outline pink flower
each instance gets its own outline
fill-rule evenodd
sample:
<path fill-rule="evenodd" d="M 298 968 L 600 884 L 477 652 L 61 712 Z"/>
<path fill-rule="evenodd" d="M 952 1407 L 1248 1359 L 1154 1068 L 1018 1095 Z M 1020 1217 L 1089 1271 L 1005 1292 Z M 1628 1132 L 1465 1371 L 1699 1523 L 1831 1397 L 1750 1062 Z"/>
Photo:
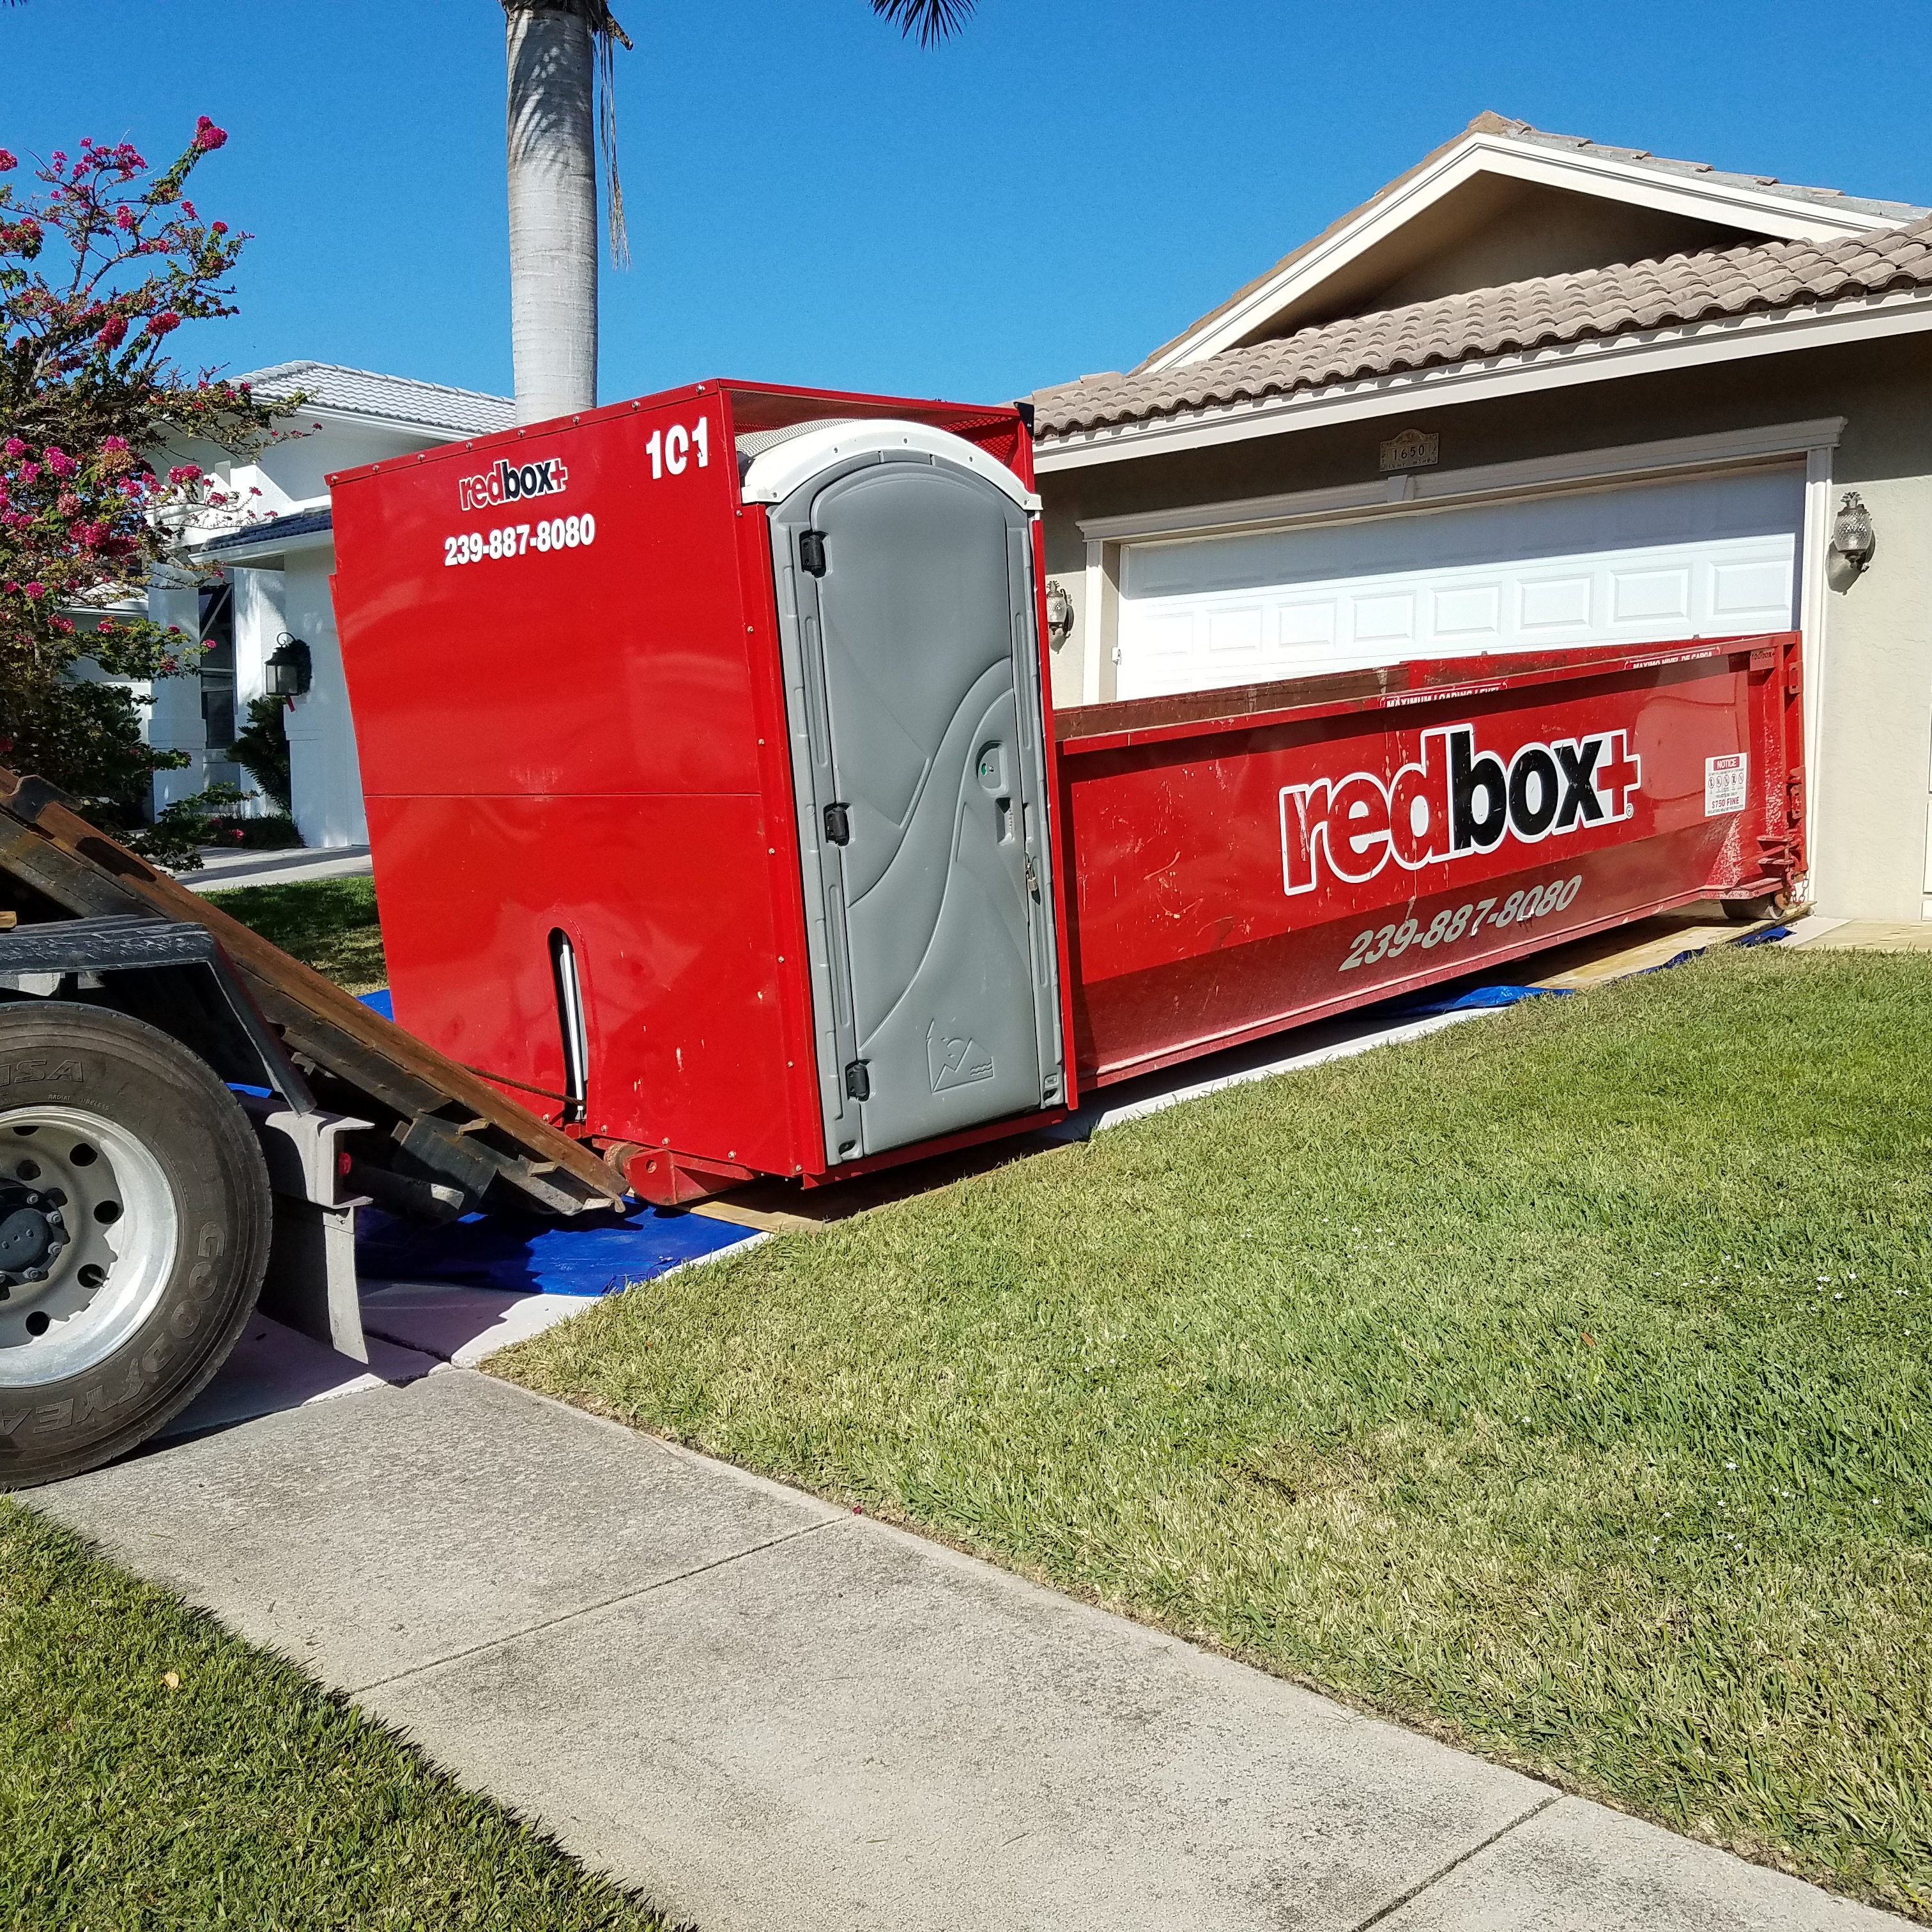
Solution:
<path fill-rule="evenodd" d="M 126 336 L 128 325 L 125 318 L 116 316 L 110 318 L 98 332 L 95 338 L 98 344 L 109 351 L 118 348 Z"/>
<path fill-rule="evenodd" d="M 136 220 L 131 208 L 124 204 L 117 208 L 115 217 L 116 224 L 124 231 L 130 231 L 136 226 Z"/>
<path fill-rule="evenodd" d="M 178 485 L 194 481 L 202 475 L 200 466 L 191 463 L 174 466 L 168 472 L 168 482 L 172 484 Z"/>
<path fill-rule="evenodd" d="M 127 452 L 130 446 L 126 439 L 118 435 L 110 435 L 103 439 L 102 450 L 118 454 Z"/>
<path fill-rule="evenodd" d="M 208 494 L 207 500 L 211 505 L 218 506 L 225 505 L 228 500 L 227 496 L 222 492 L 212 490 Z"/>
<path fill-rule="evenodd" d="M 50 627 L 59 634 L 70 635 L 73 634 L 75 628 L 71 620 L 56 614 L 49 620 Z"/>
<path fill-rule="evenodd" d="M 0 172 L 10 171 L 18 166 L 17 158 L 12 152 L 4 148 L 0 148 Z"/>
<path fill-rule="evenodd" d="M 44 449 L 43 454 L 47 468 L 56 476 L 64 477 L 73 476 L 79 468 L 78 464 L 57 446 L 50 446 Z"/>
<path fill-rule="evenodd" d="M 226 132 L 214 124 L 209 117 L 203 115 L 198 118 L 194 145 L 200 152 L 211 152 L 224 146 L 228 137 Z"/>
<path fill-rule="evenodd" d="M 198 219 L 193 202 L 184 198 L 182 206 L 184 212 L 190 220 Z"/>
<path fill-rule="evenodd" d="M 182 319 L 177 313 L 170 310 L 165 310 L 149 318 L 145 326 L 145 333 L 158 338 L 164 335 L 179 326 Z"/>
<path fill-rule="evenodd" d="M 4 454 L 9 458 L 18 458 L 26 453 L 28 446 L 18 436 L 9 436 L 1 448 L 4 448 Z"/>
<path fill-rule="evenodd" d="M 218 220 L 212 224 L 212 232 L 216 235 L 223 235 L 228 232 L 228 225 L 224 222 Z"/>
<path fill-rule="evenodd" d="M 40 466 L 36 463 L 28 462 L 22 465 L 19 472 L 20 480 L 24 483 L 31 483 L 37 479 L 40 473 Z"/>
<path fill-rule="evenodd" d="M 38 599 L 44 595 L 45 586 L 39 580 L 32 580 L 22 586 L 26 596 L 30 599 Z"/>
<path fill-rule="evenodd" d="M 56 500 L 56 510 L 62 517 L 72 518 L 80 508 L 80 499 L 74 492 L 68 491 L 61 493 Z"/>

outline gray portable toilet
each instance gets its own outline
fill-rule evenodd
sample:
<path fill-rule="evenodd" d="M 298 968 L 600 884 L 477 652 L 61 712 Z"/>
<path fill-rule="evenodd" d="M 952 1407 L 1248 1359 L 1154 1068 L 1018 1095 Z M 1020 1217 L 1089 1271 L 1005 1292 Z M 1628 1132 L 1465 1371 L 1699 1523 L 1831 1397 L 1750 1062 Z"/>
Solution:
<path fill-rule="evenodd" d="M 829 1160 L 842 1163 L 1060 1102 L 1065 1093 L 1034 587 L 1033 526 L 1040 506 L 1009 469 L 962 438 L 910 421 L 814 422 L 738 438 L 743 501 L 771 506 L 772 546 L 807 916 L 819 1077 Z"/>

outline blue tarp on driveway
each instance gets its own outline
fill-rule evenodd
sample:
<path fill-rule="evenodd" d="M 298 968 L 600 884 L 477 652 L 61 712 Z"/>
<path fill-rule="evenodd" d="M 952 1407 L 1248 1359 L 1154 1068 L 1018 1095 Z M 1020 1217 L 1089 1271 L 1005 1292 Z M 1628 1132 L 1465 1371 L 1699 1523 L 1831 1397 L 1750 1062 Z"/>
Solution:
<path fill-rule="evenodd" d="M 752 1229 L 686 1212 L 667 1212 L 640 1205 L 625 1214 L 586 1214 L 560 1222 L 510 1214 L 470 1214 L 442 1228 L 430 1228 L 370 1207 L 357 1216 L 357 1272 L 362 1280 L 436 1282 L 518 1292 L 596 1296 L 627 1282 L 651 1279 L 671 1268 L 751 1239 Z M 364 1004 L 393 1019 L 387 989 L 358 996 Z"/>

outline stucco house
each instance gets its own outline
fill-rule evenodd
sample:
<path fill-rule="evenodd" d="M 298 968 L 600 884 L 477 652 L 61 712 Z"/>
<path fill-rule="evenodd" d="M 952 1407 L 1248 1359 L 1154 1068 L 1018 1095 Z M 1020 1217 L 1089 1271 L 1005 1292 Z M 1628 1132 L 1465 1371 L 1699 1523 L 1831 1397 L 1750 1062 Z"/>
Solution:
<path fill-rule="evenodd" d="M 1797 628 L 1804 640 L 1811 896 L 1821 912 L 1894 920 L 1932 917 L 1932 212 L 1559 136 L 1490 113 L 1123 373 L 1106 373 L 1040 391 L 1033 399 L 1049 574 L 1071 599 L 1072 626 L 1054 648 L 1054 697 L 1061 706 L 1447 655 Z M 1848 492 L 1862 499 L 1876 536 L 1865 549 Z"/>
<path fill-rule="evenodd" d="M 328 584 L 334 563 L 327 473 L 507 428 L 514 422 L 509 398 L 315 362 L 289 362 L 239 376 L 264 398 L 305 392 L 308 399 L 288 424 L 296 433 L 239 465 L 210 450 L 196 452 L 236 500 L 249 505 L 253 520 L 203 544 L 198 556 L 222 568 L 218 586 L 154 585 L 148 594 L 151 613 L 209 644 L 200 674 L 157 683 L 148 730 L 152 742 L 189 753 L 188 766 L 158 775 L 158 805 L 223 778 L 248 787 L 252 782 L 223 756 L 252 698 L 265 692 L 265 662 L 284 636 L 307 644 L 311 682 L 286 715 L 295 821 L 308 844 L 322 848 L 366 842 L 360 772 Z"/>

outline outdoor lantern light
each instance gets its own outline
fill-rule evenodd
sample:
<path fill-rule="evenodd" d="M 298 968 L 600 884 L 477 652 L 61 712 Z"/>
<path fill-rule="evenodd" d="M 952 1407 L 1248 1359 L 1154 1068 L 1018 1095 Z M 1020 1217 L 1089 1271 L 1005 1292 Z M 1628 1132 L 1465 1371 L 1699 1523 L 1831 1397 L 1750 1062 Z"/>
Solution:
<path fill-rule="evenodd" d="M 1056 647 L 1064 642 L 1070 633 L 1074 621 L 1074 609 L 1070 595 L 1057 580 L 1049 580 L 1046 587 L 1046 609 L 1050 644 Z"/>
<path fill-rule="evenodd" d="M 1830 546 L 1856 571 L 1862 572 L 1869 564 L 1875 550 L 1875 533 L 1872 520 L 1858 492 L 1848 490 L 1843 498 L 1833 528 Z"/>
<path fill-rule="evenodd" d="M 310 648 L 306 642 L 285 632 L 278 635 L 277 647 L 265 661 L 266 686 L 268 694 L 286 700 L 309 692 L 313 676 Z"/>

